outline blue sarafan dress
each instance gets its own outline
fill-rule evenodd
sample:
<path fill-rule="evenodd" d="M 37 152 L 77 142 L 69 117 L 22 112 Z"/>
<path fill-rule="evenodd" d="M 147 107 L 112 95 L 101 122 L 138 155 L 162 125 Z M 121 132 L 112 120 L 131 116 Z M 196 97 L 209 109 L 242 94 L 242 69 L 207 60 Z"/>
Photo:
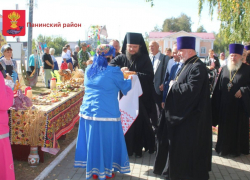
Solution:
<path fill-rule="evenodd" d="M 87 179 L 91 178 L 93 174 L 98 175 L 99 179 L 106 179 L 106 176 L 112 177 L 112 171 L 118 171 L 121 173 L 129 173 L 130 169 L 129 160 L 121 123 L 120 118 L 121 114 L 119 110 L 118 93 L 120 89 L 125 96 L 131 88 L 131 79 L 125 80 L 119 67 L 115 67 L 107 66 L 106 70 L 97 73 L 95 77 L 90 79 L 87 77 L 87 73 L 90 68 L 90 66 L 86 69 L 84 82 L 85 88 L 85 93 L 80 110 L 80 119 L 76 150 L 74 167 L 86 168 L 86 177 Z"/>

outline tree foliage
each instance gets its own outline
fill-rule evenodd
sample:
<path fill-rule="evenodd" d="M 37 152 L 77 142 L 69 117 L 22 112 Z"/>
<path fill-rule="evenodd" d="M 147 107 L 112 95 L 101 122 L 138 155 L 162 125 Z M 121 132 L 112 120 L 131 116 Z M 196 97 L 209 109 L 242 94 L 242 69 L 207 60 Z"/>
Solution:
<path fill-rule="evenodd" d="M 40 34 L 37 38 L 37 42 L 39 42 L 46 43 L 48 48 L 54 48 L 55 50 L 55 55 L 61 55 L 62 52 L 62 48 L 68 43 L 65 39 L 60 36 L 43 36 Z"/>
<path fill-rule="evenodd" d="M 81 41 L 79 39 L 78 44 L 78 45 L 81 50 Z"/>
<path fill-rule="evenodd" d="M 213 33 L 215 34 L 214 49 L 215 53 L 220 54 L 218 53 L 225 52 L 227 55 L 229 44 L 226 40 L 225 37 L 218 33 L 218 34 Z"/>
<path fill-rule="evenodd" d="M 168 18 L 164 20 L 162 28 L 163 33 L 164 32 L 175 32 L 182 31 L 182 30 L 187 32 L 191 32 L 191 26 L 192 24 L 191 17 L 187 16 L 186 14 L 182 13 L 179 17 L 175 18 L 175 17 Z"/>
<path fill-rule="evenodd" d="M 209 12 L 212 18 L 213 14 L 217 7 L 218 17 L 218 18 L 221 22 L 220 27 L 220 34 L 224 36 L 225 41 L 229 43 L 234 43 L 236 42 L 241 43 L 242 41 L 246 42 L 250 41 L 250 8 L 250 1 L 248 0 L 199 0 L 199 15 L 200 17 L 203 7 L 203 6 L 207 1 L 209 4 Z"/>
<path fill-rule="evenodd" d="M 202 24 L 201 27 L 200 25 L 197 29 L 197 32 L 205 32 L 206 33 L 207 32 L 203 26 Z"/>
<path fill-rule="evenodd" d="M 154 30 L 153 28 L 152 32 L 161 32 L 163 30 L 157 25 L 155 25 Z"/>
<path fill-rule="evenodd" d="M 152 8 L 154 5 L 153 1 L 155 0 L 146 0 L 147 3 L 148 1 L 151 5 Z"/>

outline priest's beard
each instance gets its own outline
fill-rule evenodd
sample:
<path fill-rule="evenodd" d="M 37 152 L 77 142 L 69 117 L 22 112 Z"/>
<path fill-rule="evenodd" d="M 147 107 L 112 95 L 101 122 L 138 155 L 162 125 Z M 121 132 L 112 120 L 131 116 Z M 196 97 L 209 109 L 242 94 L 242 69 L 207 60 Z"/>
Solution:
<path fill-rule="evenodd" d="M 180 59 L 180 61 L 183 65 L 185 63 L 188 58 L 187 58 L 185 54 L 185 58 L 183 55 Z"/>
<path fill-rule="evenodd" d="M 240 61 L 236 64 L 232 64 L 231 60 L 229 59 L 228 58 L 228 63 L 227 64 L 228 70 L 232 71 L 236 71 L 237 70 L 241 67 L 242 63 L 242 61 Z"/>
<path fill-rule="evenodd" d="M 140 56 L 141 52 L 140 54 L 140 48 L 139 51 L 136 53 L 132 55 L 133 54 L 130 54 L 126 49 L 126 55 L 127 59 L 131 61 L 132 59 L 132 61 L 136 59 L 136 58 Z"/>
<path fill-rule="evenodd" d="M 184 64 L 186 60 L 185 58 L 184 58 L 179 61 L 183 64 Z"/>

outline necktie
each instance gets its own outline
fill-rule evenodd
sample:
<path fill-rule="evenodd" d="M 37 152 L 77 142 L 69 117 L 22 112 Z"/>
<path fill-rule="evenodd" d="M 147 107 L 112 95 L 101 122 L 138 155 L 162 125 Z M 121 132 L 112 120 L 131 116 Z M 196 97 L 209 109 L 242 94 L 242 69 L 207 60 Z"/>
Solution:
<path fill-rule="evenodd" d="M 155 56 L 153 56 L 152 64 L 154 68 L 154 64 Z"/>
<path fill-rule="evenodd" d="M 182 63 L 181 66 L 178 62 L 178 68 L 175 74 L 175 78 L 176 76 L 180 71 L 183 65 Z"/>
<path fill-rule="evenodd" d="M 173 67 L 171 69 L 171 71 L 169 81 L 168 83 L 175 78 L 175 77 L 179 64 L 177 64 L 173 65 Z"/>

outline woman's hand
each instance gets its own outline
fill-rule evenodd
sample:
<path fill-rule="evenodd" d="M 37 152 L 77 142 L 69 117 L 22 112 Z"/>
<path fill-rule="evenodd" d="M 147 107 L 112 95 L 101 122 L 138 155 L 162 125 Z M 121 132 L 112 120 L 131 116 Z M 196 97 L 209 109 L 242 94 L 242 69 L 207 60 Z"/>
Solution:
<path fill-rule="evenodd" d="M 11 76 L 10 76 L 7 72 L 6 77 L 5 79 L 10 80 L 12 80 L 13 83 L 13 80 Z"/>
<path fill-rule="evenodd" d="M 127 78 L 132 80 L 133 78 L 133 76 L 132 75 L 128 75 L 130 76 Z"/>
<path fill-rule="evenodd" d="M 127 71 L 128 71 L 130 70 L 126 67 L 122 67 L 121 70 L 122 72 Z"/>

